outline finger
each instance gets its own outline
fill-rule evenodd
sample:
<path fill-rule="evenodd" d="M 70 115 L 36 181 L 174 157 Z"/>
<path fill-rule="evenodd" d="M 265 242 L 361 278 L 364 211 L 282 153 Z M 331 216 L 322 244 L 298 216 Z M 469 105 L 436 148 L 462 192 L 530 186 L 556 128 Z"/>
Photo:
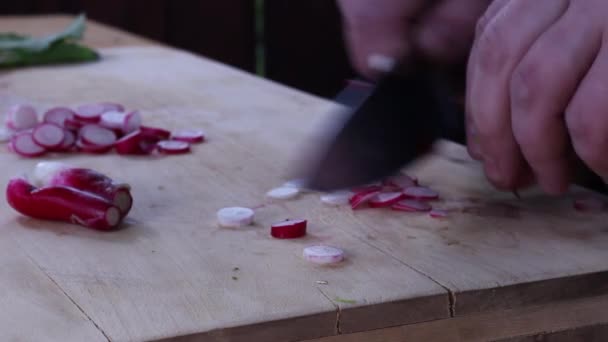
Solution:
<path fill-rule="evenodd" d="M 509 85 L 511 73 L 533 42 L 549 27 L 562 16 L 568 4 L 568 0 L 511 0 L 494 16 L 477 38 L 473 59 L 473 64 L 469 67 L 474 70 L 469 84 L 470 108 L 471 119 L 477 129 L 479 143 L 486 173 L 490 181 L 498 188 L 507 189 L 514 187 L 524 168 L 525 162 L 513 135 L 511 126 Z"/>
<path fill-rule="evenodd" d="M 514 135 L 526 160 L 530 165 L 541 187 L 549 194 L 560 194 L 566 191 L 570 182 L 572 161 L 570 150 L 570 143 L 564 118 L 564 111 L 573 95 L 577 86 L 589 69 L 598 52 L 601 42 L 601 30 L 591 26 L 585 13 L 576 9 L 576 4 L 573 4 L 564 15 L 548 30 L 540 36 L 513 72 L 510 85 L 511 101 L 511 116 Z"/>
<path fill-rule="evenodd" d="M 575 152 L 590 169 L 605 179 L 608 175 L 608 160 L 605 153 L 608 147 L 608 42 L 604 37 L 603 46 L 589 71 L 583 80 L 568 107 L 566 113 L 566 122 Z"/>

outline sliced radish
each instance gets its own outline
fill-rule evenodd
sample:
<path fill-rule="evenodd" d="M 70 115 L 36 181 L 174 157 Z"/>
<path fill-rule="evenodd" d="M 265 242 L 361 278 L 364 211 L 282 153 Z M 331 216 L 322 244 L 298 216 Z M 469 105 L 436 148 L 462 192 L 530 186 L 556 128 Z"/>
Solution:
<path fill-rule="evenodd" d="M 428 203 L 416 200 L 402 200 L 390 206 L 394 210 L 400 211 L 419 212 L 423 212 L 430 211 L 432 208 Z"/>
<path fill-rule="evenodd" d="M 354 193 L 350 191 L 346 190 L 335 191 L 330 193 L 324 194 L 320 196 L 320 200 L 324 203 L 328 205 L 336 206 L 345 205 L 349 204 L 351 197 L 353 197 Z"/>
<path fill-rule="evenodd" d="M 271 225 L 271 236 L 280 239 L 290 239 L 302 237 L 306 235 L 307 221 L 305 220 L 287 220 Z"/>
<path fill-rule="evenodd" d="M 299 190 L 296 188 L 284 187 L 280 187 L 271 190 L 266 193 L 267 196 L 274 199 L 280 199 L 282 200 L 295 198 L 299 193 Z"/>
<path fill-rule="evenodd" d="M 433 200 L 438 198 L 439 194 L 435 191 L 431 189 L 426 187 L 415 186 L 413 187 L 409 187 L 403 190 L 403 192 L 406 197 L 421 200 Z"/>
<path fill-rule="evenodd" d="M 186 142 L 169 140 L 165 140 L 158 142 L 157 147 L 161 152 L 169 154 L 175 154 L 186 153 L 190 151 L 190 144 Z"/>
<path fill-rule="evenodd" d="M 156 136 L 152 136 L 145 133 L 139 130 L 137 130 L 123 137 L 116 142 L 115 145 L 117 153 L 120 154 L 129 155 L 127 154 L 140 155 L 149 154 L 153 152 L 159 140 Z"/>
<path fill-rule="evenodd" d="M 303 253 L 304 259 L 310 262 L 323 265 L 334 264 L 338 263 L 344 260 L 344 251 L 340 248 L 329 246 L 312 246 L 304 248 Z"/>
<path fill-rule="evenodd" d="M 77 107 L 75 113 L 75 117 L 79 120 L 92 123 L 96 123 L 100 121 L 101 115 L 106 111 L 106 107 L 102 104 L 88 104 L 82 105 Z"/>
<path fill-rule="evenodd" d="M 42 123 L 37 126 L 34 130 L 32 135 L 35 142 L 39 145 L 43 147 L 52 149 L 58 147 L 62 145 L 65 139 L 65 130 L 61 127 L 55 124 L 51 123 Z"/>
<path fill-rule="evenodd" d="M 82 127 L 79 132 L 79 136 L 83 143 L 96 146 L 103 147 L 111 146 L 115 143 L 117 139 L 116 135 L 113 131 L 98 125 L 90 124 Z"/>
<path fill-rule="evenodd" d="M 78 149 L 79 150 L 83 152 L 97 154 L 103 154 L 109 152 L 113 147 L 113 145 L 97 145 L 89 144 L 85 142 L 81 139 L 78 139 L 75 144 L 75 145 Z"/>
<path fill-rule="evenodd" d="M 368 202 L 379 194 L 380 194 L 380 190 L 378 190 L 375 188 L 370 188 L 356 193 L 355 193 L 351 199 L 350 200 L 351 207 L 352 209 L 356 209 L 362 205 L 363 204 Z"/>
<path fill-rule="evenodd" d="M 0 126 L 0 142 L 6 142 L 10 141 L 12 136 L 15 134 L 14 131 L 2 126 Z"/>
<path fill-rule="evenodd" d="M 103 102 L 99 104 L 99 105 L 103 106 L 104 110 L 104 112 L 115 111 L 120 112 L 124 112 L 125 109 L 123 105 L 115 103 L 107 102 Z"/>
<path fill-rule="evenodd" d="M 64 122 L 64 126 L 65 128 L 70 130 L 77 131 L 85 125 L 88 123 L 75 119 L 67 118 Z"/>
<path fill-rule="evenodd" d="M 141 127 L 142 119 L 141 114 L 137 111 L 133 111 L 126 115 L 125 120 L 123 126 L 123 131 L 126 135 L 127 134 L 139 129 Z"/>
<path fill-rule="evenodd" d="M 217 212 L 217 216 L 218 224 L 222 227 L 231 228 L 235 228 L 252 224 L 254 217 L 254 212 L 251 208 L 237 207 L 229 207 L 221 209 Z"/>
<path fill-rule="evenodd" d="M 71 109 L 63 107 L 58 107 L 47 110 L 43 117 L 43 122 L 56 124 L 64 128 L 66 124 L 66 120 L 74 120 L 76 114 Z"/>
<path fill-rule="evenodd" d="M 73 134 L 71 130 L 64 129 L 64 139 L 61 145 L 53 149 L 55 151 L 62 152 L 66 152 L 72 149 L 74 146 L 76 142 L 76 138 L 74 132 Z"/>
<path fill-rule="evenodd" d="M 584 212 L 598 212 L 606 209 L 606 202 L 599 198 L 592 196 L 587 196 L 585 197 L 581 197 L 574 200 L 573 206 L 576 210 Z"/>
<path fill-rule="evenodd" d="M 382 191 L 382 186 L 378 184 L 372 184 L 370 185 L 366 185 L 358 187 L 352 188 L 351 191 L 355 193 L 367 192 L 376 191 Z"/>
<path fill-rule="evenodd" d="M 37 144 L 36 143 L 33 138 L 32 133 L 28 132 L 25 132 L 14 135 L 11 141 L 11 150 L 20 155 L 26 157 L 37 157 L 45 154 L 47 150 L 43 147 Z"/>
<path fill-rule="evenodd" d="M 187 130 L 181 130 L 173 133 L 172 138 L 173 140 L 184 141 L 191 143 L 199 143 L 204 141 L 205 139 L 205 133 L 201 130 L 197 130 L 189 129 Z"/>
<path fill-rule="evenodd" d="M 379 193 L 369 201 L 369 206 L 375 208 L 388 207 L 402 200 L 406 196 L 400 192 L 389 192 L 387 193 Z"/>
<path fill-rule="evenodd" d="M 9 129 L 19 131 L 35 127 L 38 123 L 38 119 L 36 110 L 32 106 L 28 105 L 15 105 L 9 109 L 6 118 L 6 125 Z"/>
<path fill-rule="evenodd" d="M 160 141 L 161 140 L 167 140 L 171 137 L 171 132 L 167 130 L 161 128 L 146 126 L 140 126 L 140 128 L 139 128 L 144 134 L 158 137 Z"/>
<path fill-rule="evenodd" d="M 430 216 L 434 218 L 445 218 L 449 215 L 448 214 L 447 210 L 441 209 L 432 209 L 429 213 Z"/>
<path fill-rule="evenodd" d="M 127 114 L 123 112 L 113 111 L 109 111 L 102 114 L 100 120 L 99 125 L 106 128 L 114 130 L 117 129 L 122 130 L 124 126 Z"/>

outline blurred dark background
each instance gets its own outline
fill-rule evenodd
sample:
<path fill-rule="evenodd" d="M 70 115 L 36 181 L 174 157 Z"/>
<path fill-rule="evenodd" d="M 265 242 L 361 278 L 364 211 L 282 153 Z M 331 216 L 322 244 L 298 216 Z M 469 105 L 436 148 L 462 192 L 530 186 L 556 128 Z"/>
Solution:
<path fill-rule="evenodd" d="M 109 25 L 176 47 L 206 56 L 284 84 L 324 97 L 332 97 L 344 86 L 344 80 L 355 75 L 349 65 L 342 38 L 340 14 L 334 0 L 106 0 L 20 0 L 16 1 L 0 1 L 0 15 L 55 14 L 59 13 L 74 14 L 85 12 L 90 19 Z"/>

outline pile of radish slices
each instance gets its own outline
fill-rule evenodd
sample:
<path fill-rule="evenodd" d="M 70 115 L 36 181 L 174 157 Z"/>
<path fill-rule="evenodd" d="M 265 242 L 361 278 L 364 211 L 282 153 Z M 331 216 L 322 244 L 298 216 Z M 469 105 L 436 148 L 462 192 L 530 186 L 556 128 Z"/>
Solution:
<path fill-rule="evenodd" d="M 173 132 L 160 128 L 146 126 L 142 125 L 142 116 L 138 110 L 126 111 L 123 105 L 112 103 L 85 104 L 75 108 L 57 107 L 47 110 L 39 121 L 36 109 L 29 105 L 16 105 L 10 108 L 6 115 L 5 126 L 0 135 L 1 140 L 10 141 L 9 149 L 24 157 L 39 157 L 49 152 L 80 152 L 100 154 L 110 152 L 113 148 L 118 154 L 127 155 L 147 155 L 156 151 L 169 154 L 189 153 L 192 143 L 199 143 L 205 140 L 204 131 L 191 129 Z"/>

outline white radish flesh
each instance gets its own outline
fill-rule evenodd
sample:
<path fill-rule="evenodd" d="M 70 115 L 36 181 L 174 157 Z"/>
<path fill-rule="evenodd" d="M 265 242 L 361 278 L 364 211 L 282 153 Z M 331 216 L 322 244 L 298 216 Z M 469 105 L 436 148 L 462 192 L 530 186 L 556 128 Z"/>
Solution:
<path fill-rule="evenodd" d="M 33 140 L 39 145 L 45 148 L 54 148 L 58 147 L 62 145 L 65 139 L 65 133 L 63 128 L 56 125 L 52 123 L 42 123 L 35 128 L 33 132 Z"/>
<path fill-rule="evenodd" d="M 303 255 L 304 259 L 310 262 L 317 264 L 326 265 L 335 264 L 340 262 L 344 260 L 344 251 L 338 248 L 330 246 L 313 246 L 304 248 Z"/>
<path fill-rule="evenodd" d="M 186 142 L 169 140 L 166 140 L 158 142 L 157 147 L 159 151 L 167 154 L 173 154 L 186 153 L 190 151 L 190 144 Z"/>
<path fill-rule="evenodd" d="M 140 113 L 138 112 L 140 111 L 133 111 L 126 115 L 125 118 L 124 123 L 122 128 L 124 133 L 127 134 L 137 130 L 141 127 L 142 122 L 142 118 Z"/>
<path fill-rule="evenodd" d="M 102 104 L 88 104 L 86 105 L 82 105 L 76 108 L 75 117 L 80 120 L 87 122 L 92 122 L 94 123 L 99 122 L 101 115 L 106 111 L 106 107 Z"/>
<path fill-rule="evenodd" d="M 100 147 L 112 146 L 116 142 L 117 138 L 115 133 L 111 130 L 97 125 L 85 125 L 79 130 L 79 135 L 83 143 L 90 145 L 94 145 Z"/>
<path fill-rule="evenodd" d="M 285 200 L 294 198 L 299 194 L 299 190 L 296 188 L 284 187 L 280 187 L 271 190 L 266 193 L 267 197 L 275 199 Z"/>
<path fill-rule="evenodd" d="M 118 154 L 130 155 L 138 155 L 149 154 L 153 152 L 159 139 L 154 136 L 148 135 L 139 130 L 138 130 L 124 136 L 115 143 L 116 150 Z"/>
<path fill-rule="evenodd" d="M 36 144 L 30 132 L 25 132 L 14 135 L 11 141 L 11 149 L 16 153 L 22 156 L 27 157 L 35 157 L 43 155 L 46 151 L 46 149 L 40 145 Z"/>
<path fill-rule="evenodd" d="M 10 108 L 7 114 L 6 119 L 6 126 L 10 129 L 20 131 L 35 127 L 38 123 L 38 119 L 36 110 L 32 106 L 28 105 L 17 105 Z"/>
<path fill-rule="evenodd" d="M 172 138 L 173 140 L 184 141 L 191 143 L 199 143 L 204 141 L 205 139 L 205 133 L 201 130 L 196 130 L 190 129 L 188 130 L 183 130 L 173 133 Z"/>
<path fill-rule="evenodd" d="M 379 187 L 370 187 L 362 191 L 355 193 L 351 199 L 350 200 L 351 207 L 352 209 L 356 209 L 362 205 L 368 202 L 375 197 L 380 193 Z"/>
<path fill-rule="evenodd" d="M 432 208 L 428 203 L 416 200 L 402 200 L 392 205 L 391 208 L 394 210 L 400 211 L 421 212 L 426 212 L 431 210 Z"/>
<path fill-rule="evenodd" d="M 217 217 L 218 223 L 221 227 L 232 228 L 236 228 L 249 225 L 253 223 L 254 216 L 254 212 L 251 208 L 237 207 L 229 207 L 221 209 L 217 212 Z"/>
<path fill-rule="evenodd" d="M 347 205 L 354 194 L 353 192 L 346 190 L 342 190 L 320 195 L 320 199 L 323 203 L 328 205 L 335 206 Z"/>
<path fill-rule="evenodd" d="M 6 142 L 10 141 L 12 136 L 14 135 L 14 131 L 11 130 L 5 127 L 0 126 L 0 142 Z"/>
<path fill-rule="evenodd" d="M 83 152 L 97 154 L 101 154 L 109 152 L 113 147 L 113 145 L 95 145 L 84 142 L 82 142 L 84 141 L 80 139 L 76 141 L 75 145 L 77 149 Z"/>
<path fill-rule="evenodd" d="M 65 129 L 64 132 L 64 140 L 60 147 L 59 146 L 58 150 L 63 151 L 68 151 L 75 145 L 76 139 L 75 134 L 73 133 L 69 130 Z"/>
<path fill-rule="evenodd" d="M 388 207 L 400 201 L 404 197 L 403 193 L 399 192 L 389 192 L 385 193 L 381 193 L 372 198 L 369 202 L 370 207 L 377 208 L 384 207 Z"/>
<path fill-rule="evenodd" d="M 423 187 L 416 186 L 412 187 L 408 187 L 402 192 L 409 198 L 417 199 L 422 200 L 430 200 L 437 199 L 439 195 L 438 192 L 435 191 L 429 188 Z"/>
<path fill-rule="evenodd" d="M 43 118 L 43 122 L 56 124 L 64 128 L 66 124 L 66 120 L 74 120 L 76 114 L 71 109 L 63 107 L 57 107 L 49 110 L 44 114 Z"/>
<path fill-rule="evenodd" d="M 122 130 L 125 124 L 127 114 L 123 112 L 114 111 L 110 111 L 102 114 L 99 124 L 104 127 L 110 129 L 115 130 L 113 129 L 118 129 Z"/>

